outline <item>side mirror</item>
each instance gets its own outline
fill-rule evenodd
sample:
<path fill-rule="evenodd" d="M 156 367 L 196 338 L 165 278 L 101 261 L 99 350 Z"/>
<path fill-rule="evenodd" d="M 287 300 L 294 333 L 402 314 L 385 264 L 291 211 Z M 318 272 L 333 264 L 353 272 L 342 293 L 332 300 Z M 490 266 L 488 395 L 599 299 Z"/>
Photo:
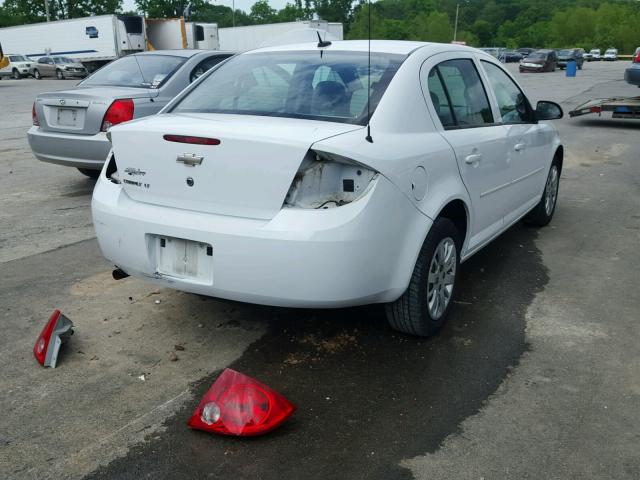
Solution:
<path fill-rule="evenodd" d="M 563 111 L 560 105 L 554 102 L 548 101 L 539 101 L 536 106 L 536 120 L 552 120 L 559 119 L 563 117 Z"/>

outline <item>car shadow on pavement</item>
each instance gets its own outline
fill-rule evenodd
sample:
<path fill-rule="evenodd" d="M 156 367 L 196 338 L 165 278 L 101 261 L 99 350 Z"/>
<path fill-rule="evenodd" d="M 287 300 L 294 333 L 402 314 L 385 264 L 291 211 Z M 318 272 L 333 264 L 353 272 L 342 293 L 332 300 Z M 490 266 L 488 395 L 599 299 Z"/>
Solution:
<path fill-rule="evenodd" d="M 549 278 L 534 242 L 538 230 L 518 224 L 462 266 L 458 299 L 446 326 L 432 339 L 415 338 L 394 332 L 387 326 L 382 306 L 334 310 L 307 310 L 255 307 L 253 314 L 268 325 L 268 332 L 245 351 L 230 367 L 266 383 L 287 396 L 299 409 L 282 428 L 264 437 L 249 439 L 218 437 L 187 429 L 186 420 L 219 372 L 211 374 L 193 386 L 194 398 L 166 423 L 166 432 L 130 450 L 128 455 L 95 472 L 89 478 L 212 478 L 309 479 L 412 478 L 410 472 L 398 466 L 398 461 L 436 450 L 447 435 L 455 433 L 463 419 L 476 413 L 516 364 L 525 350 L 525 312 L 535 295 L 543 289 Z"/>

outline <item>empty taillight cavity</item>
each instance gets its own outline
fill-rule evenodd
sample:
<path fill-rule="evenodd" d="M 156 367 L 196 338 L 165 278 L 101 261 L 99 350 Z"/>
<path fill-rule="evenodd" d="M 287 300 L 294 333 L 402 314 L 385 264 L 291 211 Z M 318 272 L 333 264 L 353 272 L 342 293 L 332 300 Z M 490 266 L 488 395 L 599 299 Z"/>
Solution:
<path fill-rule="evenodd" d="M 221 143 L 219 139 L 195 136 L 178 135 L 170 134 L 165 134 L 163 137 L 165 141 L 180 143 L 192 144 L 201 145 L 218 145 Z"/>
<path fill-rule="evenodd" d="M 134 103 L 132 99 L 118 99 L 112 103 L 105 114 L 101 127 L 101 131 L 106 132 L 110 127 L 133 119 L 134 113 Z"/>
<path fill-rule="evenodd" d="M 40 125 L 37 113 L 35 101 L 32 107 L 32 122 L 34 126 L 40 126 Z"/>

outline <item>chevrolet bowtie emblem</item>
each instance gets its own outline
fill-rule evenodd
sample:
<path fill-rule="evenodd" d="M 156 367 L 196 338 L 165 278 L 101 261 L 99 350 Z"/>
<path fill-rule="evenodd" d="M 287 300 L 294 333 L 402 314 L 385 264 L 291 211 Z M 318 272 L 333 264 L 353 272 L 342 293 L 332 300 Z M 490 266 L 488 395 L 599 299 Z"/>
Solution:
<path fill-rule="evenodd" d="M 181 163 L 185 165 L 194 167 L 203 163 L 204 157 L 193 154 L 188 153 L 184 153 L 177 156 L 176 162 Z"/>

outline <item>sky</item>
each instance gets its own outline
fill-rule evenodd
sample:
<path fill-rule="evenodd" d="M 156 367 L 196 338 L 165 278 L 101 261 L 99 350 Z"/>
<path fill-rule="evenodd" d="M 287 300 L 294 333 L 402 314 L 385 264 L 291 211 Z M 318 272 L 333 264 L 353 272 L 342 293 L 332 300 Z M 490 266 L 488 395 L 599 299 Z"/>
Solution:
<path fill-rule="evenodd" d="M 235 5 L 236 9 L 240 9 L 249 12 L 250 8 L 256 0 L 235 0 Z M 271 7 L 279 10 L 283 8 L 286 4 L 288 0 L 268 0 Z M 123 10 L 126 11 L 135 10 L 136 8 L 134 0 L 123 0 Z M 218 0 L 212 1 L 210 0 L 210 3 L 232 7 L 233 0 Z"/>

